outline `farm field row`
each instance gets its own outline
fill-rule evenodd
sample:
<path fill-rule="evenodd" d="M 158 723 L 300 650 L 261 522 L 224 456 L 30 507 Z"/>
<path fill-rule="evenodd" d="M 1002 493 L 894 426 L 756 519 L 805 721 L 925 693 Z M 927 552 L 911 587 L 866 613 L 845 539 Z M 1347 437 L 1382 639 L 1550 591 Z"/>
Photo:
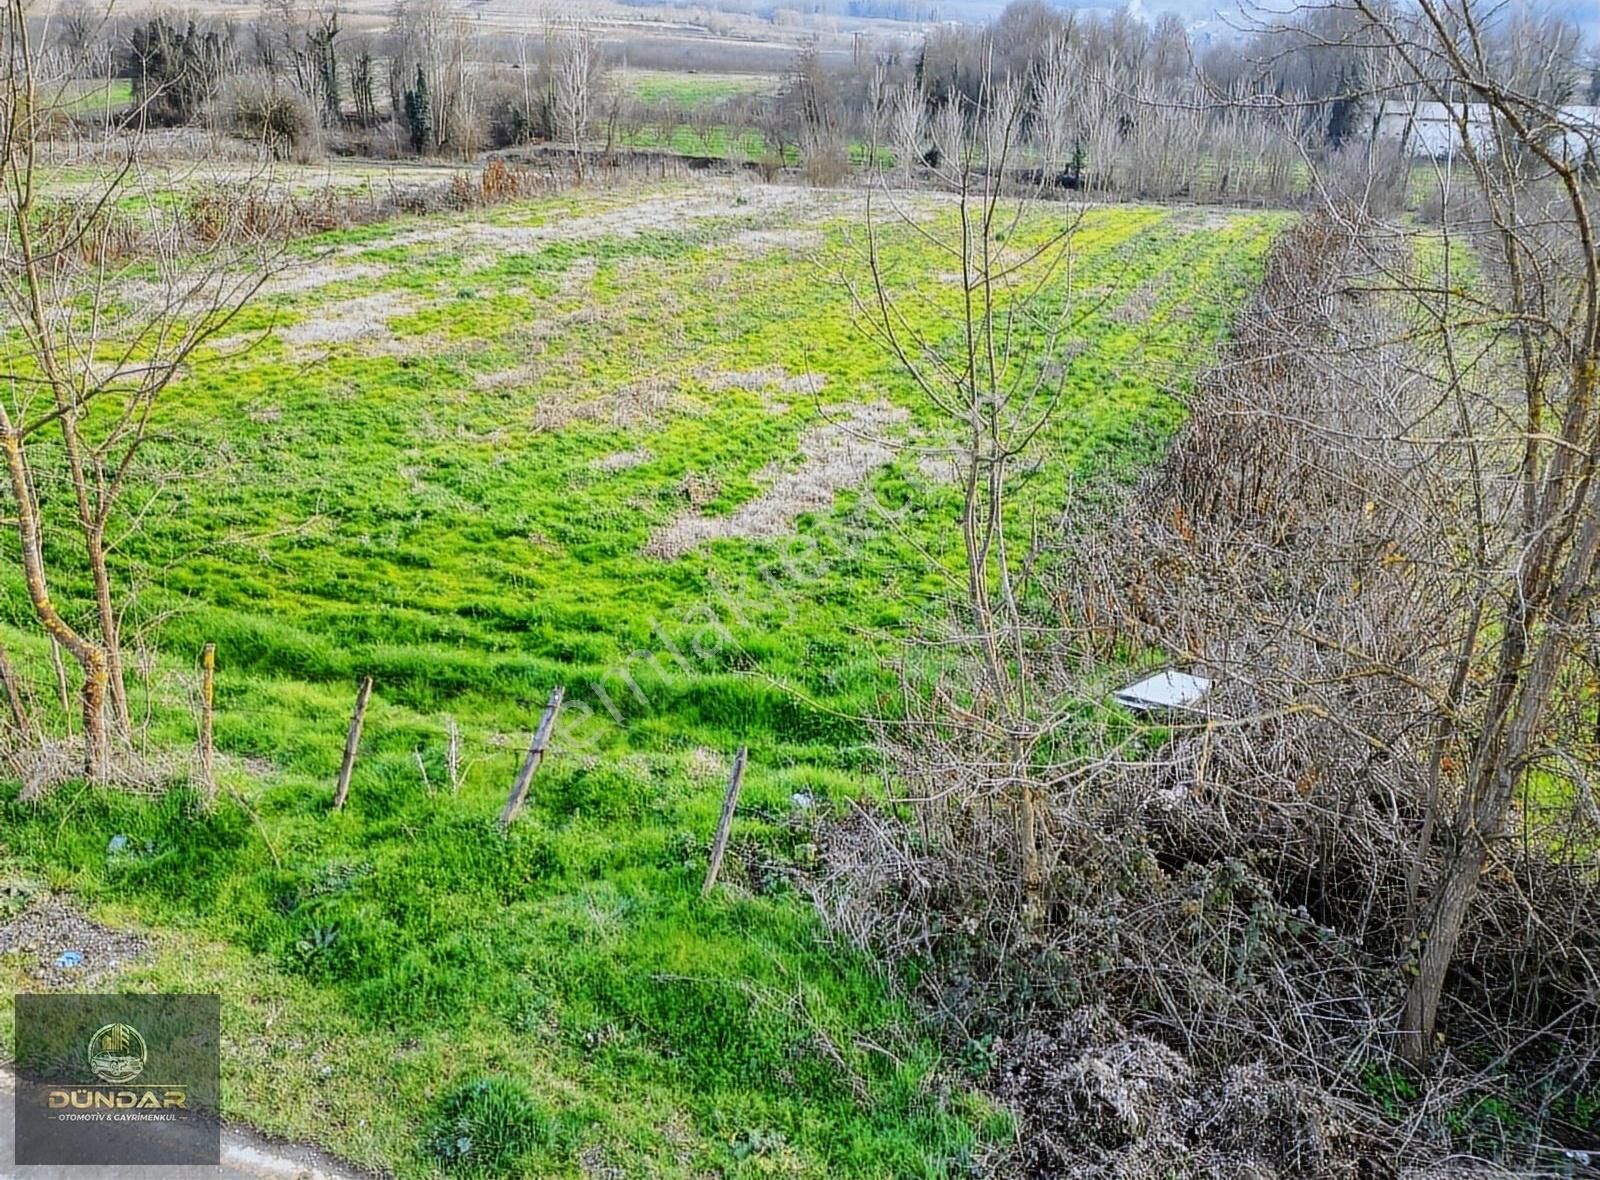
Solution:
<path fill-rule="evenodd" d="M 958 541 L 959 491 L 938 448 L 950 427 L 867 330 L 852 296 L 867 280 L 861 194 L 721 183 L 571 194 L 482 212 L 389 222 L 298 242 L 296 262 L 190 374 L 162 420 L 162 469 L 188 473 L 161 492 L 125 553 L 158 672 L 131 692 L 156 749 L 192 742 L 193 653 L 218 645 L 217 733 L 228 791 L 208 814 L 179 790 L 157 800 L 68 785 L 31 804 L 0 787 L 0 899 L 70 889 L 108 926 L 138 926 L 151 944 L 117 986 L 222 992 L 228 1114 L 407 1177 L 472 1171 L 458 1144 L 511 1108 L 520 1131 L 501 1164 L 510 1175 L 958 1177 L 1009 1127 L 933 1040 L 882 965 L 825 931 L 795 880 L 816 857 L 819 825 L 880 793 L 869 725 L 893 696 L 887 664 L 901 638 L 941 610 Z M 1068 481 L 1131 480 L 1181 422 L 1180 392 L 1217 345 L 1285 215 L 1123 206 L 1087 209 L 1051 290 L 1067 320 L 1063 396 L 1026 495 L 1042 512 L 1060 504 Z M 961 290 L 954 263 L 927 244 L 958 224 L 947 199 L 905 196 L 915 227 L 885 223 L 879 239 L 888 284 L 930 339 L 949 333 Z M 523 818 L 503 837 L 494 821 L 542 703 L 559 683 L 570 701 Z M 731 754 L 743 744 L 751 763 L 723 889 L 702 902 L 699 887 Z M 348 809 L 327 814 L 356 680 L 376 681 Z M 5 585 L 3 636 L 41 703 L 52 696 L 50 661 Z M 0 980 L 19 988 L 47 964 L 0 949 Z M 1072 213 L 1065 207 L 1024 231 L 1043 236 Z M 86 587 L 66 584 L 57 596 L 81 605 Z"/>

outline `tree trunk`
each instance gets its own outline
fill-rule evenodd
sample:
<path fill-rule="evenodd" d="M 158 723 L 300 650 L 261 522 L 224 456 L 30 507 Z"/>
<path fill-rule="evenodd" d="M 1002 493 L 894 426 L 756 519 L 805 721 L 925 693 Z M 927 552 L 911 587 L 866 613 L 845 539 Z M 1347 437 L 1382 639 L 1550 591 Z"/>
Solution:
<path fill-rule="evenodd" d="M 81 695 L 85 737 L 85 774 L 91 781 L 103 782 L 108 778 L 110 764 L 109 737 L 106 720 L 107 661 L 103 651 L 91 645 L 87 651 L 84 666 L 85 679 Z"/>
<path fill-rule="evenodd" d="M 104 546 L 104 519 L 91 494 L 83 456 L 83 447 L 75 411 L 61 414 L 60 424 L 84 542 L 84 547 L 95 589 L 96 609 L 103 650 L 105 676 L 114 720 L 119 736 L 125 741 L 131 740 L 131 723 L 122 671 L 118 620 L 114 606 Z M 71 403 L 62 401 L 58 393 L 58 404 L 64 407 Z"/>
<path fill-rule="evenodd" d="M 1029 785 L 1023 787 L 1020 797 L 1020 830 L 1024 919 L 1031 925 L 1043 915 L 1043 887 L 1044 883 L 1040 851 L 1039 826 L 1040 796 L 1036 787 Z"/>
<path fill-rule="evenodd" d="M 1424 928 L 1419 933 L 1418 971 L 1407 994 L 1402 1027 L 1401 1055 L 1418 1069 L 1427 1065 L 1435 1038 L 1438 1010 L 1446 978 L 1464 923 L 1477 891 L 1479 877 L 1486 861 L 1487 848 L 1482 838 L 1475 834 L 1467 836 L 1453 851 L 1444 870 Z"/>
<path fill-rule="evenodd" d="M 109 700 L 118 735 L 125 742 L 131 741 L 132 730 L 120 649 L 120 627 L 113 600 L 103 541 L 103 532 L 98 526 L 86 529 L 86 549 L 92 570 L 96 596 L 96 606 L 104 649 Z"/>
<path fill-rule="evenodd" d="M 1554 688 L 1566 642 L 1582 607 L 1600 545 L 1600 494 L 1593 493 L 1574 503 L 1582 524 L 1564 561 L 1534 553 L 1522 584 L 1529 592 L 1506 609 L 1496 685 L 1491 692 L 1468 783 L 1469 792 L 1457 815 L 1454 844 L 1430 908 L 1428 927 L 1417 932 L 1422 944 L 1418 970 L 1405 1001 L 1402 1053 L 1416 1065 L 1426 1064 L 1433 1043 L 1439 1004 L 1449 967 L 1488 856 L 1488 841 L 1501 835 Z M 1538 641 L 1530 641 L 1540 614 Z M 1547 611 L 1537 609 L 1541 599 L 1550 603 Z"/>
<path fill-rule="evenodd" d="M 80 665 L 85 675 L 82 700 L 85 735 L 85 773 L 92 781 L 104 780 L 107 754 L 104 712 L 106 665 L 103 651 L 76 631 L 60 615 L 50 597 L 45 575 L 36 505 L 31 493 L 31 483 L 21 438 L 4 409 L 0 407 L 0 437 L 16 509 L 16 524 L 26 585 L 36 617 L 52 639 L 66 649 Z"/>

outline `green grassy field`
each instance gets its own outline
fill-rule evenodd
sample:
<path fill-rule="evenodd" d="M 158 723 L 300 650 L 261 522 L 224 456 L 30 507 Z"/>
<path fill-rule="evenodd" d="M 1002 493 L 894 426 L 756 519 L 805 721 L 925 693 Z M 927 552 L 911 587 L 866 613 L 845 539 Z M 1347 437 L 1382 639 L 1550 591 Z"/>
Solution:
<path fill-rule="evenodd" d="M 739 96 L 768 93 L 777 90 L 782 80 L 773 75 L 694 73 L 638 69 L 623 69 L 618 72 L 621 84 L 627 92 L 640 101 L 651 104 L 666 102 L 688 108 L 692 108 Z"/>
<path fill-rule="evenodd" d="M 643 150 L 669 151 L 676 154 L 727 159 L 735 156 L 757 160 L 766 152 L 765 141 L 759 133 L 749 131 L 734 136 L 727 127 L 712 126 L 701 129 L 681 124 L 644 126 L 624 136 L 626 146 Z M 788 164 L 798 162 L 797 149 L 787 148 L 786 153 Z"/>
<path fill-rule="evenodd" d="M 133 103 L 132 79 L 115 78 L 94 80 L 77 80 L 67 83 L 60 94 L 52 96 L 54 106 L 65 113 L 77 115 L 97 115 L 107 111 L 116 111 Z"/>
<path fill-rule="evenodd" d="M 828 934 L 798 887 L 824 821 L 879 790 L 866 716 L 889 707 L 885 658 L 945 589 L 930 563 L 955 549 L 958 490 L 907 446 L 940 439 L 944 424 L 857 320 L 845 283 L 864 279 L 858 196 L 744 186 L 573 195 L 480 213 L 374 225 L 297 244 L 299 263 L 190 374 L 163 417 L 161 457 L 191 474 L 165 492 L 123 554 L 159 656 L 130 693 L 157 749 L 192 743 L 193 657 L 216 642 L 224 799 L 204 814 L 182 788 L 154 800 L 69 783 L 34 805 L 0 785 L 0 869 L 28 891 L 70 889 L 104 922 L 148 928 L 155 948 L 117 986 L 218 991 L 225 997 L 224 1082 L 229 1115 L 410 1177 L 443 1174 L 960 1177 L 1009 1126 L 935 1044 L 882 966 Z M 1116 206 L 1087 212 L 1056 296 L 1081 301 L 1062 408 L 1027 493 L 1040 507 L 1059 502 L 1066 478 L 1129 479 L 1157 453 L 1182 413 L 1172 394 L 1214 350 L 1283 216 Z M 924 295 L 921 327 L 938 336 L 960 288 L 914 232 L 889 228 L 883 242 L 892 285 Z M 558 683 L 572 702 L 523 818 L 503 837 L 494 820 L 547 692 Z M 752 759 L 723 889 L 697 896 L 729 758 L 742 743 Z M 377 683 L 347 811 L 327 812 L 357 678 Z M 0 603 L 5 638 L 42 703 L 51 697 L 49 661 L 10 585 Z M 947 202 L 915 198 L 924 230 L 955 224 Z M 33 963 L 0 956 L 0 978 L 22 989 Z M 450 780 L 450 728 L 460 728 L 460 780 Z M 506 1154 L 488 1158 L 496 1126 L 511 1128 Z M 56 594 L 81 609 L 85 586 L 67 583 Z"/>

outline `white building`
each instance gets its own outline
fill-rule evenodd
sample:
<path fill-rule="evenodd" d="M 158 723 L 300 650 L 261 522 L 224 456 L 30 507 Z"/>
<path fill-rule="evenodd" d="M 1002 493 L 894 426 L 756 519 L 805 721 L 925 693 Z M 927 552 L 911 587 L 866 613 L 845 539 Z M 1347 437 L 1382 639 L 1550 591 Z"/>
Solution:
<path fill-rule="evenodd" d="M 1465 112 L 1468 131 L 1476 147 L 1487 152 L 1493 150 L 1492 126 L 1487 105 L 1467 103 L 1459 105 L 1425 101 L 1412 102 L 1391 100 L 1384 102 L 1378 118 L 1376 135 L 1380 140 L 1403 141 L 1413 157 L 1447 159 L 1462 151 L 1458 120 Z M 1600 159 L 1600 106 L 1570 105 L 1560 108 L 1559 122 L 1531 130 L 1554 150 L 1570 159 Z"/>

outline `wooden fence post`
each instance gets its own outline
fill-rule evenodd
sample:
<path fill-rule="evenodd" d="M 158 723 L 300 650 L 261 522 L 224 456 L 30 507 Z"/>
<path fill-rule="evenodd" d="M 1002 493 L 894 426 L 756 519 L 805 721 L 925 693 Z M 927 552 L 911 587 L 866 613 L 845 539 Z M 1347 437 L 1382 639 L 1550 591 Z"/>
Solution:
<path fill-rule="evenodd" d="M 523 763 L 506 802 L 499 821 L 503 830 L 509 827 L 523 806 L 532 778 L 541 764 L 549 743 L 556 719 L 564 697 L 564 686 L 556 686 L 551 692 Z"/>
<path fill-rule="evenodd" d="M 207 806 L 215 801 L 216 787 L 214 772 L 213 724 L 214 694 L 215 643 L 205 643 L 201 657 L 201 676 L 199 742 L 198 756 L 199 762 L 199 775 Z"/>
<path fill-rule="evenodd" d="M 715 885 L 724 858 L 734 816 L 742 786 L 747 758 L 747 747 L 741 746 L 736 755 L 725 795 L 702 890 L 702 897 L 708 896 Z"/>
<path fill-rule="evenodd" d="M 364 715 L 368 705 L 373 682 L 371 676 L 362 679 L 348 732 L 342 763 L 332 807 L 336 811 L 342 809 L 346 802 L 364 720 Z"/>

